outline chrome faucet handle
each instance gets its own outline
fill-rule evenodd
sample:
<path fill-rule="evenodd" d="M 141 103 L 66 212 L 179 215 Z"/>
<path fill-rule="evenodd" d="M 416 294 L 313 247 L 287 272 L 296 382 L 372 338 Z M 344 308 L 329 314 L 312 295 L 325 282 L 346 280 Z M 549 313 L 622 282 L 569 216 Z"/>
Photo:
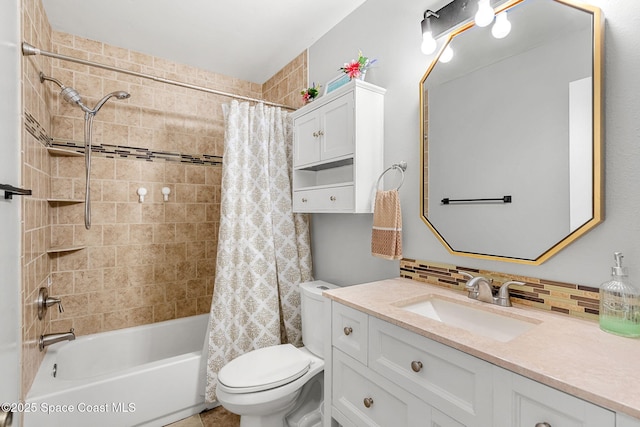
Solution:
<path fill-rule="evenodd" d="M 492 279 L 488 279 L 482 276 L 477 276 L 472 278 L 466 283 L 465 288 L 468 292 L 468 297 L 472 299 L 479 299 L 481 295 L 484 299 L 488 298 L 486 294 L 492 295 L 491 289 L 491 285 Z M 480 287 L 483 282 L 484 286 Z"/>
<path fill-rule="evenodd" d="M 58 307 L 59 313 L 63 313 L 64 311 L 60 298 L 50 297 L 48 297 L 45 301 L 46 306 L 49 307 L 55 304 L 58 304 Z"/>
<path fill-rule="evenodd" d="M 513 281 L 508 281 L 502 284 L 498 291 L 498 295 L 496 299 L 496 304 L 505 307 L 511 307 L 512 305 L 509 298 L 509 287 L 512 285 L 525 285 L 525 283 L 520 281 L 516 281 L 512 280 Z"/>
<path fill-rule="evenodd" d="M 465 271 L 459 270 L 458 272 L 459 274 L 464 276 L 468 278 L 469 279 L 473 279 L 474 277 L 473 275 Z"/>

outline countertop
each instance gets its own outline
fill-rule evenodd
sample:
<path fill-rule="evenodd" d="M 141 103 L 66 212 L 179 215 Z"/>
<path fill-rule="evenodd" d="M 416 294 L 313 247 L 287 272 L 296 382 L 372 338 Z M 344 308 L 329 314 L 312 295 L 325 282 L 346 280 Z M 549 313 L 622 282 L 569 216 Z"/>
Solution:
<path fill-rule="evenodd" d="M 464 293 L 437 286 L 402 278 L 397 278 L 329 290 L 323 294 L 333 300 L 361 311 L 539 382 L 601 406 L 640 419 L 640 339 L 626 338 L 603 332 L 595 322 L 552 313 L 524 306 L 502 307 L 470 299 Z M 538 324 L 531 329 L 507 342 L 475 335 L 465 330 L 453 327 L 403 309 L 398 306 L 426 299 L 430 294 L 443 297 L 507 316 L 530 320 Z"/>

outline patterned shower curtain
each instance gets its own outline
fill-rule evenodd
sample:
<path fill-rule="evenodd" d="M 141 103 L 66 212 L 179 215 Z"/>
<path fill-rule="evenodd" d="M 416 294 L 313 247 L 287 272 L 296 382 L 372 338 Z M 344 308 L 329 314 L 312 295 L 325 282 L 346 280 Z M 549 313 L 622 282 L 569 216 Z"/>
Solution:
<path fill-rule="evenodd" d="M 225 108 L 225 146 L 222 173 L 222 188 L 221 213 L 214 290 L 209 322 L 206 400 L 210 402 L 216 401 L 215 388 L 218 371 L 228 362 L 242 354 L 255 349 L 287 342 L 297 346 L 302 345 L 300 307 L 298 283 L 311 280 L 311 261 L 308 216 L 292 213 L 291 175 L 292 155 L 292 126 L 289 114 L 277 108 L 234 101 Z"/>

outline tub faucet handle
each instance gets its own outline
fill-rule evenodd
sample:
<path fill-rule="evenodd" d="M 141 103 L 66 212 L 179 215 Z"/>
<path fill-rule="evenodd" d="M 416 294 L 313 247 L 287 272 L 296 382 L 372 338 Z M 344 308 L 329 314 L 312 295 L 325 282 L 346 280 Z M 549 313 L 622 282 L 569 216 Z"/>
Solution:
<path fill-rule="evenodd" d="M 50 297 L 48 297 L 45 303 L 47 307 L 49 307 L 55 304 L 59 305 L 58 306 L 59 313 L 63 313 L 64 311 L 61 300 L 60 298 Z"/>
<path fill-rule="evenodd" d="M 48 289 L 45 287 L 40 287 L 38 297 L 36 302 L 38 311 L 38 319 L 42 320 L 46 314 L 47 308 L 55 304 L 58 304 L 58 309 L 60 313 L 65 312 L 60 298 L 52 297 L 49 296 Z"/>

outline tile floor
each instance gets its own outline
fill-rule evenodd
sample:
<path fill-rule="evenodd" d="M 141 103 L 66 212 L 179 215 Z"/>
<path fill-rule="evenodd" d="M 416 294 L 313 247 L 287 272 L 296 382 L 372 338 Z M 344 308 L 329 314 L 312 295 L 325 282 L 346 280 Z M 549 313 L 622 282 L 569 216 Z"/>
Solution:
<path fill-rule="evenodd" d="M 240 416 L 227 411 L 221 406 L 212 409 L 179 421 L 164 427 L 240 427 Z"/>

